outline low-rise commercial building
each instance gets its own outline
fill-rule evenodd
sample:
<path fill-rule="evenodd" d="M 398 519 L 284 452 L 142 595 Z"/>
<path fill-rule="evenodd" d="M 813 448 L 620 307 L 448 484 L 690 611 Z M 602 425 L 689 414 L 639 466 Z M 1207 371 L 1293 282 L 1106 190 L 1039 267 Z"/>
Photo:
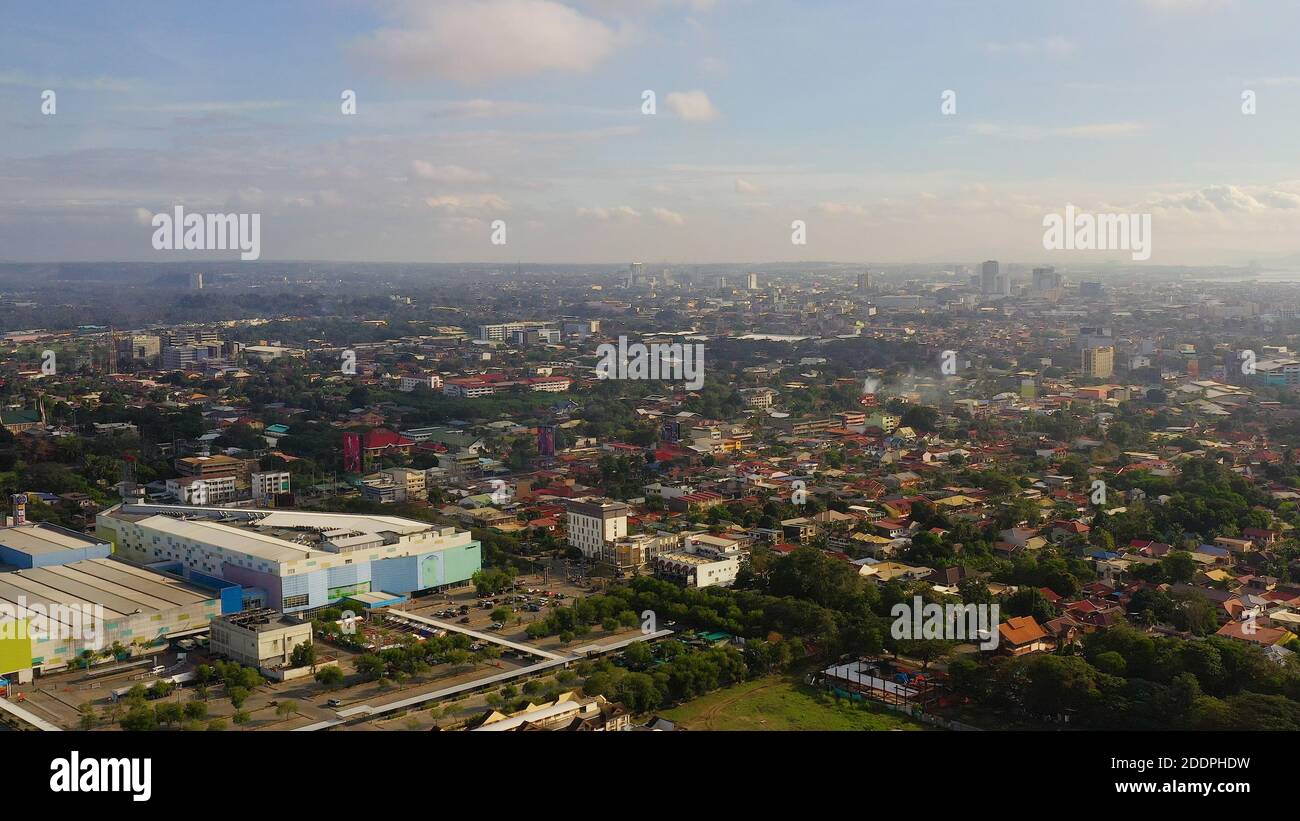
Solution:
<path fill-rule="evenodd" d="M 272 669 L 289 666 L 292 653 L 297 646 L 312 643 L 312 627 L 310 622 L 287 617 L 273 609 L 264 608 L 225 616 L 212 620 L 210 627 L 210 652 L 247 666 Z"/>

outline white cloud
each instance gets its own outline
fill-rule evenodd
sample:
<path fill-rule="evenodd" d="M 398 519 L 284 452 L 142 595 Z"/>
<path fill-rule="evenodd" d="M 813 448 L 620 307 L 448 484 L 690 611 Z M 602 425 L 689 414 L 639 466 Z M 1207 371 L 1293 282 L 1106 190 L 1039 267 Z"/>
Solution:
<path fill-rule="evenodd" d="M 353 51 L 392 77 L 409 80 L 433 76 L 464 83 L 484 83 L 551 72 L 588 72 L 612 54 L 620 41 L 620 33 L 598 20 L 553 0 L 440 0 L 435 4 L 418 0 L 403 0 L 395 5 L 395 23 L 356 40 Z"/>
<path fill-rule="evenodd" d="M 851 203 L 835 202 L 822 202 L 815 206 L 814 210 L 821 213 L 833 216 L 856 216 L 861 217 L 866 216 L 866 210 L 863 206 Z"/>
<path fill-rule="evenodd" d="M 761 193 L 761 189 L 756 185 L 738 177 L 734 185 L 736 193 L 745 194 L 756 194 Z"/>
<path fill-rule="evenodd" d="M 479 214 L 489 212 L 495 213 L 509 211 L 509 204 L 502 198 L 494 194 L 484 194 L 470 197 L 454 195 L 447 195 L 425 198 L 424 202 L 429 208 L 449 214 L 461 216 Z"/>
<path fill-rule="evenodd" d="M 20 71 L 2 71 L 0 75 L 0 85 L 17 86 L 25 86 L 58 91 L 66 89 L 85 91 L 127 92 L 132 90 L 135 84 L 128 80 L 110 77 L 81 78 L 46 76 L 38 77 Z"/>
<path fill-rule="evenodd" d="M 685 224 L 685 217 L 679 213 L 663 208 L 657 207 L 652 210 L 654 217 L 664 224 L 679 226 Z"/>
<path fill-rule="evenodd" d="M 436 166 L 426 161 L 417 159 L 412 162 L 412 170 L 415 176 L 422 179 L 440 183 L 463 184 L 486 182 L 490 179 L 487 175 L 453 164 Z"/>
<path fill-rule="evenodd" d="M 1066 57 L 1074 53 L 1077 47 L 1071 42 L 1060 35 L 1036 39 L 986 43 L 985 48 L 989 54 L 998 55 Z"/>
<path fill-rule="evenodd" d="M 622 220 L 632 220 L 639 219 L 642 214 L 629 206 L 624 205 L 612 208 L 599 207 L 589 208 L 578 208 L 576 213 L 580 217 L 601 221 Z"/>
<path fill-rule="evenodd" d="M 1194 212 L 1210 212 L 1222 214 L 1257 214 L 1274 210 L 1289 210 L 1300 208 L 1300 194 L 1277 188 L 1266 188 L 1248 189 L 1232 185 L 1211 185 L 1189 192 L 1155 197 L 1145 206 L 1154 209 Z"/>
<path fill-rule="evenodd" d="M 1052 138 L 1110 138 L 1140 136 L 1150 131 L 1150 125 L 1139 122 L 1105 122 L 1053 127 L 991 122 L 978 122 L 971 125 L 969 129 L 974 135 L 982 136 L 1029 140 Z"/>
<path fill-rule="evenodd" d="M 697 90 L 682 92 L 670 92 L 665 99 L 666 104 L 671 111 L 683 120 L 690 122 L 705 122 L 717 119 L 720 115 L 705 92 Z"/>

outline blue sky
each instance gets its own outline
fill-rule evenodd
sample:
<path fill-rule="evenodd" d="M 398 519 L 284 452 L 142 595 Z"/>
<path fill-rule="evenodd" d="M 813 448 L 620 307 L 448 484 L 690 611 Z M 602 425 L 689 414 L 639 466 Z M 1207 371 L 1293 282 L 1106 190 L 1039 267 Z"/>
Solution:
<path fill-rule="evenodd" d="M 1300 123 L 1300 7 L 1293 3 L 1214 0 L 896 3 L 774 0 L 353 0 L 175 5 L 129 2 L 12 4 L 0 29 L 0 260 L 167 259 L 150 246 L 149 215 L 180 204 L 191 210 L 261 212 L 263 259 L 458 261 L 690 262 L 799 260 L 971 262 L 986 258 L 1087 265 L 1127 254 L 1043 251 L 1042 217 L 1065 208 L 1153 214 L 1153 264 L 1231 264 L 1288 257 L 1300 250 L 1300 182 L 1296 146 Z M 791 245 L 790 223 L 806 222 L 808 245 Z M 356 116 L 339 111 L 344 88 L 357 93 Z M 507 245 L 491 245 L 490 224 L 506 223 Z M 657 113 L 641 114 L 642 91 L 656 91 Z M 40 112 L 45 88 L 57 92 L 55 115 Z M 940 94 L 956 92 L 956 114 L 942 115 Z M 1241 94 L 1255 92 L 1257 113 L 1243 115 Z"/>

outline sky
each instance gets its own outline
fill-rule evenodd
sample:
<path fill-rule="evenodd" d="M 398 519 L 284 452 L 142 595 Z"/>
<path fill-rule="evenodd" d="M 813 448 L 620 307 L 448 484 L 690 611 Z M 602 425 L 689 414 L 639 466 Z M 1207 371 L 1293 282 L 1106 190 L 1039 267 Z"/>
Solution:
<path fill-rule="evenodd" d="M 260 213 L 262 260 L 689 264 L 793 261 L 974 263 L 987 258 L 1064 266 L 1131 259 L 1123 250 L 1044 250 L 1044 216 L 1065 210 L 1152 215 L 1151 266 L 1300 262 L 1300 4 L 1278 0 L 918 0 L 908 3 L 820 0 L 332 0 L 202 3 L 5 1 L 0 28 L 0 261 L 236 259 L 230 252 L 155 251 L 151 215 L 181 206 L 191 213 Z M 343 93 L 355 92 L 355 114 L 343 113 Z M 792 243 L 794 221 L 803 221 L 805 244 Z M 54 113 L 41 111 L 46 90 L 54 92 Z"/>

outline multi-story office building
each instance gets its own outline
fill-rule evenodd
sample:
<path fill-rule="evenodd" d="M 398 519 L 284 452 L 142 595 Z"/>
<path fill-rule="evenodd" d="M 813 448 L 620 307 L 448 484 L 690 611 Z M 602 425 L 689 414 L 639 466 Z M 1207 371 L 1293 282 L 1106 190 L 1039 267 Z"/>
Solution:
<path fill-rule="evenodd" d="M 980 282 L 980 291 L 984 294 L 995 294 L 997 291 L 996 286 L 999 273 L 999 263 L 995 260 L 990 260 L 982 263 L 981 267 Z"/>
<path fill-rule="evenodd" d="M 220 505 L 235 501 L 240 497 L 234 475 L 205 477 L 185 476 L 166 480 L 167 493 L 182 504 L 191 505 Z"/>
<path fill-rule="evenodd" d="M 1032 291 L 1039 295 L 1050 294 L 1060 290 L 1063 283 L 1063 278 L 1052 266 L 1033 268 L 1032 275 Z"/>
<path fill-rule="evenodd" d="M 394 467 L 379 472 L 389 478 L 396 491 L 395 495 L 398 502 L 415 501 L 421 501 L 427 498 L 426 471 L 403 467 Z"/>
<path fill-rule="evenodd" d="M 258 461 L 254 459 L 243 459 L 222 455 L 198 456 L 183 457 L 176 459 L 174 464 L 177 471 L 183 476 L 208 479 L 225 476 L 232 476 L 241 482 L 248 481 L 252 470 L 258 467 Z"/>
<path fill-rule="evenodd" d="M 279 494 L 291 492 L 291 474 L 286 471 L 262 471 L 250 473 L 250 484 L 252 499 L 256 502 L 264 502 Z"/>
<path fill-rule="evenodd" d="M 742 551 L 735 540 L 701 534 L 696 534 L 685 537 L 683 549 L 659 554 L 654 559 L 655 575 L 689 587 L 730 586 L 735 580 L 739 570 Z"/>
<path fill-rule="evenodd" d="M 222 342 L 218 329 L 198 327 L 177 327 L 165 331 L 160 335 L 163 346 L 208 345 L 215 345 L 220 346 Z"/>
<path fill-rule="evenodd" d="M 614 542 L 627 536 L 627 519 L 631 509 L 626 504 L 608 499 L 592 499 L 570 502 L 567 517 L 568 540 L 570 545 L 577 548 L 588 558 L 600 558 L 606 542 Z"/>
<path fill-rule="evenodd" d="M 1256 363 L 1255 372 L 1258 379 L 1265 384 L 1277 387 L 1294 387 L 1300 384 L 1300 360 L 1288 358 L 1277 358 L 1279 359 L 1261 360 Z"/>
<path fill-rule="evenodd" d="M 211 359 L 220 359 L 222 355 L 222 347 L 220 343 L 207 343 L 190 345 L 171 345 L 163 347 L 161 351 L 161 367 L 165 370 L 181 370 L 189 368 Z"/>
<path fill-rule="evenodd" d="M 442 387 L 443 381 L 441 377 L 436 374 L 422 374 L 415 376 L 405 375 L 401 376 L 400 390 L 404 392 L 411 392 L 419 388 L 426 388 L 430 390 L 436 390 Z"/>
<path fill-rule="evenodd" d="M 154 335 L 140 335 L 132 334 L 117 337 L 116 342 L 117 354 L 120 360 L 137 362 L 153 360 L 161 355 L 161 339 Z"/>
<path fill-rule="evenodd" d="M 1113 374 L 1114 348 L 1110 346 L 1084 348 L 1082 355 L 1082 371 L 1085 376 L 1096 378 L 1110 378 Z"/>
<path fill-rule="evenodd" d="M 532 329 L 553 328 L 555 323 L 548 321 L 522 321 L 480 326 L 480 340 L 506 342 L 514 332 Z"/>
<path fill-rule="evenodd" d="M 746 407 L 754 409 L 764 409 L 772 406 L 779 393 L 773 389 L 761 387 L 761 388 L 742 389 L 740 393 Z"/>
<path fill-rule="evenodd" d="M 177 573 L 210 585 L 236 589 L 236 595 L 288 612 L 320 607 L 357 594 L 382 591 L 396 595 L 462 585 L 482 566 L 480 544 L 466 531 L 392 516 L 321 513 L 306 511 L 133 504 L 121 504 L 97 515 L 98 538 L 113 544 L 116 554 L 133 562 L 162 567 L 172 565 Z"/>
<path fill-rule="evenodd" d="M 271 669 L 289 666 L 294 649 L 300 645 L 312 643 L 312 622 L 284 616 L 271 608 L 260 608 L 214 619 L 210 626 L 210 652 L 246 666 Z"/>

